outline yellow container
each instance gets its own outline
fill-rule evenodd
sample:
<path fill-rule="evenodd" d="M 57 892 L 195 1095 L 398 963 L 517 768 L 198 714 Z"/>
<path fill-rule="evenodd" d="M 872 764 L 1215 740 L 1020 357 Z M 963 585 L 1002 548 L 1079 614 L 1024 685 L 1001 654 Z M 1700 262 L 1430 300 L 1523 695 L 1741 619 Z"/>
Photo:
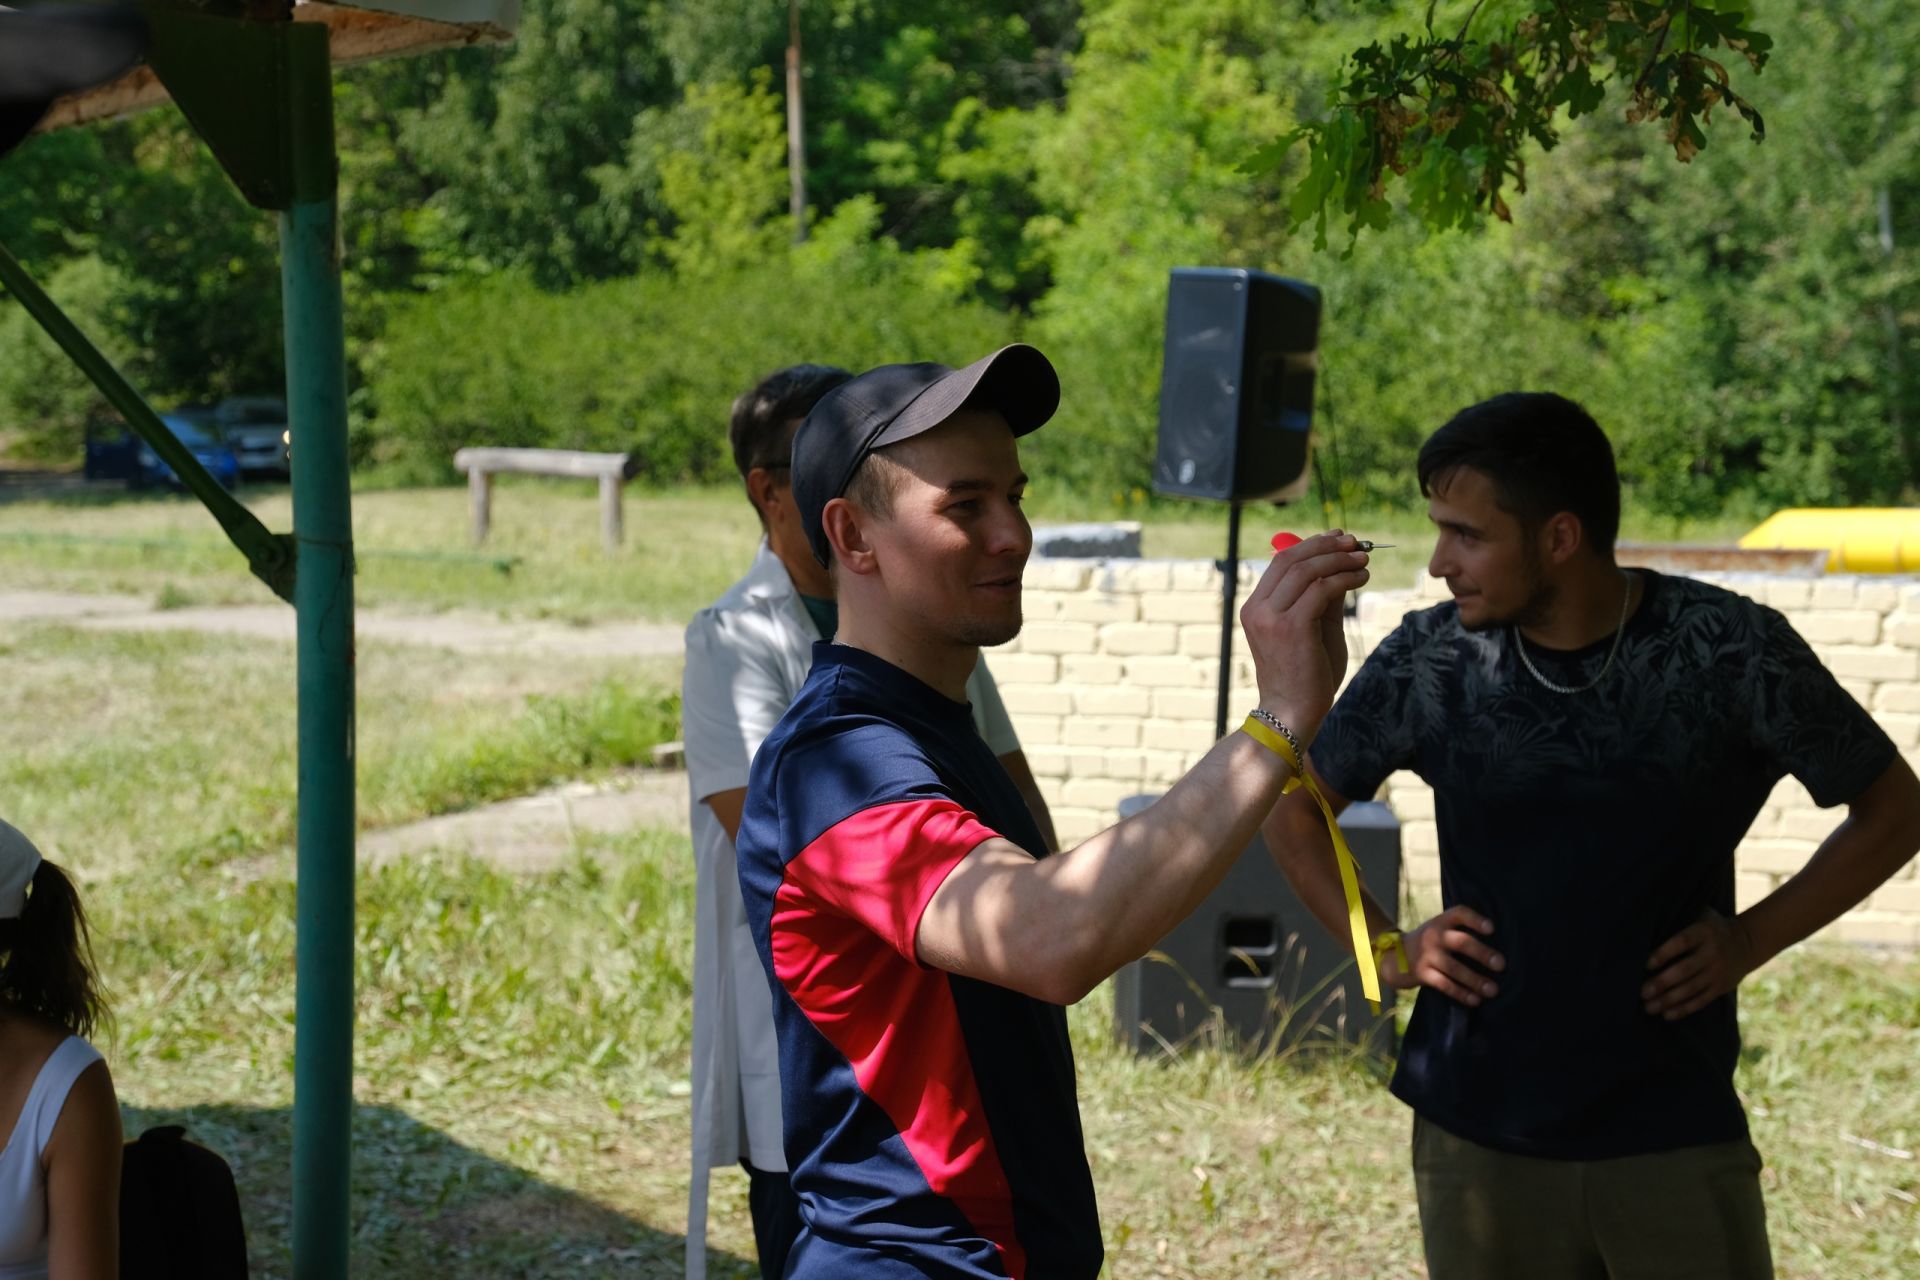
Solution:
<path fill-rule="evenodd" d="M 1842 573 L 1920 573 L 1920 508 L 1789 509 L 1778 512 L 1738 540 L 1742 548 L 1828 550 L 1828 571 Z"/>

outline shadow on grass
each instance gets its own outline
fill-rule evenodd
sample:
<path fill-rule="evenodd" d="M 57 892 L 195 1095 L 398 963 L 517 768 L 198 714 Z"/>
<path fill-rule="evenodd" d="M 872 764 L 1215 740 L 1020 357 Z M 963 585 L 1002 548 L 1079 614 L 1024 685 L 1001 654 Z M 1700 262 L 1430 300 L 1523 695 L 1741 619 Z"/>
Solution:
<path fill-rule="evenodd" d="M 473 1149 L 389 1106 L 360 1106 L 354 1116 L 351 1267 L 354 1277 L 460 1277 L 464 1280 L 586 1276 L 679 1277 L 683 1269 L 684 1237 L 653 1227 Z M 291 1110 L 211 1105 L 186 1108 L 123 1108 L 123 1120 L 129 1139 L 157 1125 L 182 1124 L 190 1138 L 220 1153 L 232 1165 L 241 1195 L 254 1280 L 291 1276 Z M 710 1248 L 708 1273 L 717 1278 L 756 1275 L 750 1262 Z"/>

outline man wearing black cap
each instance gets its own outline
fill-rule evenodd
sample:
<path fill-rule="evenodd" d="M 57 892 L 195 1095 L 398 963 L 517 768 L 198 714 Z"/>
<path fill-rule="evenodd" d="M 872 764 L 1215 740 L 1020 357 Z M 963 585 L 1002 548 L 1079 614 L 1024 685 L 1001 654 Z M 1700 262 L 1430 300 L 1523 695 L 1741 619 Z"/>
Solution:
<path fill-rule="evenodd" d="M 746 1171 L 758 1262 L 764 1275 L 779 1277 L 800 1218 L 783 1155 L 777 1043 L 766 981 L 755 954 L 740 895 L 735 846 L 751 759 L 804 684 L 817 641 L 835 636 L 838 618 L 831 577 L 814 557 L 795 505 L 790 478 L 791 443 L 801 421 L 823 395 L 854 377 L 845 369 L 804 363 L 772 372 L 734 402 L 728 433 L 733 458 L 765 535 L 746 575 L 690 622 L 687 631 L 681 715 L 696 871 L 693 986 L 692 1105 L 693 1150 L 685 1259 L 687 1280 L 704 1280 L 710 1169 L 739 1165 Z M 1031 808 L 1049 848 L 1054 846 L 1049 816 L 997 688 L 983 662 L 967 683 L 974 725 Z"/>
<path fill-rule="evenodd" d="M 781 1066 L 785 1150 L 804 1222 L 788 1261 L 788 1277 L 1093 1277 L 1104 1255 L 1077 1110 L 1064 1008 L 1148 948 L 1215 886 L 1275 801 L 1328 706 L 1345 663 L 1340 600 L 1366 580 L 1365 557 L 1344 534 L 1319 535 L 1275 557 L 1240 614 L 1255 663 L 1260 707 L 1149 810 L 1063 854 L 1047 855 L 1028 808 L 969 722 L 964 688 L 982 647 L 1010 640 L 1021 627 L 1021 574 L 1031 547 L 1016 438 L 1042 425 L 1058 405 L 1058 378 L 1039 351 L 1014 345 L 958 371 L 934 364 L 882 366 L 827 394 L 809 415 L 793 447 L 793 491 L 814 556 L 834 573 L 841 615 L 836 643 L 818 645 L 807 684 L 753 761 L 738 846 L 741 887 L 756 948 L 770 979 Z"/>

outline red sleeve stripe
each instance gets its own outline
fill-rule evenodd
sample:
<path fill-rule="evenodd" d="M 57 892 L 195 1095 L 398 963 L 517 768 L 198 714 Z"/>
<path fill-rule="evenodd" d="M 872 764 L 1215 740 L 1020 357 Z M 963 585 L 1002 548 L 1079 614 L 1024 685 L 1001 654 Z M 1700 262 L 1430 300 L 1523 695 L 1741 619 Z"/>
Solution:
<path fill-rule="evenodd" d="M 912 801 L 866 810 L 836 825 L 790 861 L 772 907 L 771 942 L 776 977 L 806 1017 L 849 1063 L 863 1092 L 889 1117 L 933 1193 L 951 1201 L 980 1235 L 996 1244 L 1009 1277 L 1024 1277 L 1026 1256 L 1015 1235 L 1010 1189 L 988 1126 L 947 974 L 921 966 L 914 958 L 913 939 L 927 899 L 959 860 L 993 833 L 951 801 Z"/>
<path fill-rule="evenodd" d="M 816 900 L 865 925 L 907 959 L 917 961 L 916 934 L 925 906 L 951 870 L 975 848 L 997 834 L 951 800 L 941 798 L 882 804 L 854 814 L 831 827 L 786 864 L 785 882 L 803 885 Z"/>

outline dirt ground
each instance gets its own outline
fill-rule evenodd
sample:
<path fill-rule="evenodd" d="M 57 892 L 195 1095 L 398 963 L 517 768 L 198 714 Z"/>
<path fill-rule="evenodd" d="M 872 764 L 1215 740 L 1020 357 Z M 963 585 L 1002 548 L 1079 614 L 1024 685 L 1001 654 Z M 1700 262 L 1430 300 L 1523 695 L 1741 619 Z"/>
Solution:
<path fill-rule="evenodd" d="M 679 625 L 656 623 L 600 623 L 579 625 L 547 620 L 507 620 L 478 610 L 423 613 L 360 609 L 356 611 L 356 633 L 360 638 L 439 647 L 465 653 L 538 653 L 545 656 L 579 658 L 668 657 L 681 653 L 684 633 Z M 42 619 L 102 630 L 198 631 L 294 642 L 294 610 L 283 602 L 157 609 L 152 599 L 139 596 L 0 590 L 0 620 L 23 621 Z"/>

